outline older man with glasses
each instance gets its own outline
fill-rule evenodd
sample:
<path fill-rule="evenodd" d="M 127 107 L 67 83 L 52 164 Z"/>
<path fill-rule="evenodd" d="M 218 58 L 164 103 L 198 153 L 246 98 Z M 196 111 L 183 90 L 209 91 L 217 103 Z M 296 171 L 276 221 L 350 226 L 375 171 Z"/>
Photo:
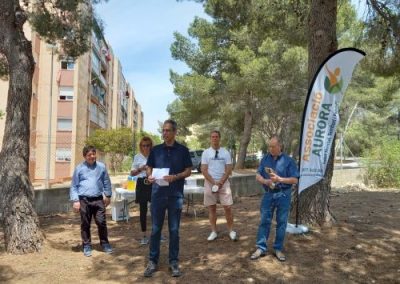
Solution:
<path fill-rule="evenodd" d="M 258 230 L 256 243 L 257 249 L 251 256 L 251 260 L 255 260 L 266 255 L 268 238 L 269 238 L 270 229 L 274 212 L 276 212 L 276 230 L 275 241 L 273 246 L 274 250 L 274 254 L 278 260 L 284 262 L 286 258 L 282 251 L 283 249 L 285 234 L 290 209 L 292 186 L 298 182 L 299 175 L 296 163 L 292 158 L 282 152 L 282 145 L 278 136 L 274 135 L 269 140 L 268 148 L 269 153 L 262 158 L 256 175 L 256 179 L 263 187 L 265 192 L 260 207 L 261 219 Z"/>
<path fill-rule="evenodd" d="M 191 157 L 187 148 L 174 140 L 177 133 L 177 125 L 175 121 L 171 120 L 166 120 L 163 125 L 162 132 L 164 143 L 156 146 L 151 151 L 147 163 L 147 169 L 148 179 L 152 184 L 151 208 L 152 222 L 152 229 L 150 243 L 149 261 L 144 273 L 144 277 L 152 277 L 158 266 L 160 250 L 161 233 L 167 209 L 168 211 L 169 243 L 169 268 L 173 277 L 177 277 L 181 276 L 181 272 L 179 268 L 179 234 L 180 220 L 183 202 L 184 181 L 186 177 L 190 176 L 192 167 Z M 159 169 L 168 168 L 170 173 L 162 178 L 167 182 L 167 185 L 157 181 L 152 174 L 155 168 Z"/>
<path fill-rule="evenodd" d="M 232 160 L 229 152 L 224 148 L 220 146 L 220 140 L 221 136 L 219 131 L 215 130 L 211 132 L 210 137 L 211 147 L 205 150 L 202 155 L 201 166 L 202 173 L 205 179 L 204 186 L 205 186 L 204 197 L 204 205 L 208 207 L 209 215 L 209 220 L 211 228 L 211 232 L 207 240 L 209 241 L 213 241 L 218 237 L 216 225 L 217 218 L 216 209 L 217 200 L 219 200 L 224 209 L 230 239 L 236 241 L 238 237 L 236 232 L 233 229 L 233 219 L 232 208 L 233 200 L 230 185 L 228 178 L 231 174 L 232 170 Z"/>

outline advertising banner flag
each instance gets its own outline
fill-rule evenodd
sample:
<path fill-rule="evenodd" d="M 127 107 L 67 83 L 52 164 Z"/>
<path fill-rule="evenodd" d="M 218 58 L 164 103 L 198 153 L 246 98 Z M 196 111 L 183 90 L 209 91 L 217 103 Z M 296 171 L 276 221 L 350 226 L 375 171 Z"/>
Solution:
<path fill-rule="evenodd" d="M 353 71 L 358 62 L 365 56 L 365 52 L 352 48 L 345 48 L 337 51 L 329 56 L 321 65 L 315 75 L 309 89 L 304 111 L 303 115 L 300 150 L 300 170 L 299 193 L 321 180 L 324 176 L 337 126 L 339 122 L 339 109 L 342 99 L 351 79 Z"/>

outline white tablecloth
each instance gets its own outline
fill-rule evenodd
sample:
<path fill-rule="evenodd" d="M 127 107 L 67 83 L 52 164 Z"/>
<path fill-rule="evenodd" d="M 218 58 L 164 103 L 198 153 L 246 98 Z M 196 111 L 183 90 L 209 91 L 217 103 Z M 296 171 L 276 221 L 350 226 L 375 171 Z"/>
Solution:
<path fill-rule="evenodd" d="M 127 190 L 123 188 L 117 188 L 115 189 L 116 195 L 115 202 L 122 201 L 123 201 L 123 210 L 124 214 L 123 219 L 128 221 L 129 217 L 129 204 L 133 202 L 135 200 L 136 196 L 136 192 L 134 191 Z M 196 217 L 196 211 L 194 207 L 194 194 L 203 194 L 204 192 L 204 187 L 200 186 L 197 186 L 196 183 L 192 182 L 188 182 L 188 184 L 185 184 L 184 188 L 184 192 L 185 198 L 187 201 L 187 214 L 191 205 L 192 206 L 195 217 Z"/>
<path fill-rule="evenodd" d="M 136 195 L 136 192 L 134 191 L 129 190 L 122 188 L 117 188 L 115 189 L 116 193 L 116 198 L 117 200 L 130 199 L 135 199 Z"/>
<path fill-rule="evenodd" d="M 116 200 L 123 200 L 125 199 L 130 200 L 134 200 L 136 196 L 136 192 L 134 191 L 127 190 L 122 188 L 117 188 L 115 189 L 116 193 Z M 204 187 L 195 185 L 185 185 L 184 188 L 184 194 L 203 194 L 204 192 Z"/>

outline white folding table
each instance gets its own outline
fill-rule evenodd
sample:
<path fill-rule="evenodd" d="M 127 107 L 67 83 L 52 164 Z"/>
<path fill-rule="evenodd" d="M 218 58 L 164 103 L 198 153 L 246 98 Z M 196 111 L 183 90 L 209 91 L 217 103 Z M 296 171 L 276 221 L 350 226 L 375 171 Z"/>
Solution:
<path fill-rule="evenodd" d="M 188 178 L 185 180 L 184 191 L 185 198 L 187 201 L 187 208 L 186 213 L 187 215 L 189 211 L 189 207 L 192 206 L 195 218 L 197 217 L 196 210 L 194 204 L 194 195 L 197 194 L 204 194 L 204 187 L 202 186 L 198 186 L 197 184 L 197 180 L 195 179 Z"/>
<path fill-rule="evenodd" d="M 184 194 L 187 204 L 186 213 L 188 214 L 190 206 L 192 206 L 195 218 L 197 215 L 196 210 L 194 206 L 194 194 L 204 194 L 204 187 L 196 185 L 196 180 L 192 179 L 187 179 L 184 188 Z M 122 188 L 115 188 L 116 196 L 116 201 L 123 201 L 123 220 L 128 221 L 129 217 L 129 205 L 134 202 L 136 196 L 136 192 L 132 191 Z"/>
<path fill-rule="evenodd" d="M 123 200 L 123 220 L 129 221 L 129 204 L 131 204 L 136 198 L 136 191 L 133 191 L 122 188 L 117 188 L 115 189 L 116 195 L 116 200 L 119 201 Z"/>

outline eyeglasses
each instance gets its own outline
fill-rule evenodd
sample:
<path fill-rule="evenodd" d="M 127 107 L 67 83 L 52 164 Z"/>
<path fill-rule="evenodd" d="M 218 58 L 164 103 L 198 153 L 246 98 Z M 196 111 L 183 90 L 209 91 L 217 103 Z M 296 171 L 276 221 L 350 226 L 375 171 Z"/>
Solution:
<path fill-rule="evenodd" d="M 215 151 L 215 155 L 214 159 L 217 159 L 218 157 L 218 155 L 219 151 L 217 150 Z"/>
<path fill-rule="evenodd" d="M 174 130 L 172 129 L 162 129 L 162 132 L 171 132 Z"/>
<path fill-rule="evenodd" d="M 141 147 L 148 148 L 152 147 L 151 146 L 150 144 L 142 144 Z"/>

